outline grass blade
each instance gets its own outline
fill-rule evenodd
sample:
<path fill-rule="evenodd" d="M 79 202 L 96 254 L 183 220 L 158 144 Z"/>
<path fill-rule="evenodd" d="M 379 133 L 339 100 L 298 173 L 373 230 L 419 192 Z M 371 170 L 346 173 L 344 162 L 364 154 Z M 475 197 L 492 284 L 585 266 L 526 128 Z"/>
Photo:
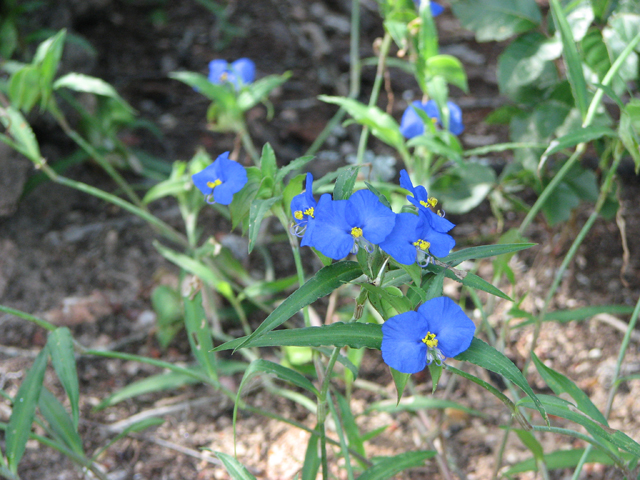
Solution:
<path fill-rule="evenodd" d="M 70 400 L 74 428 L 77 430 L 79 419 L 79 385 L 74 354 L 73 341 L 70 330 L 65 327 L 60 327 L 50 334 L 47 343 L 54 368 Z"/>

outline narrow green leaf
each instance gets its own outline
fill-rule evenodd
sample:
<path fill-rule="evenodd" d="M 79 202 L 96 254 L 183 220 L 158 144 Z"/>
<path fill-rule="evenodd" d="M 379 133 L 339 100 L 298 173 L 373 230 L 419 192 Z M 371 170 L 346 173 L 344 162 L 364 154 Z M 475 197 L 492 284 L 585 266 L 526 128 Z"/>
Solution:
<path fill-rule="evenodd" d="M 277 165 L 275 153 L 273 149 L 269 143 L 266 143 L 263 148 L 260 160 L 260 167 L 262 170 L 264 176 L 274 178 L 276 174 L 277 169 Z"/>
<path fill-rule="evenodd" d="M 523 444 L 531 451 L 535 458 L 538 462 L 542 462 L 544 457 L 543 448 L 542 446 L 531 432 L 521 429 L 513 429 Z"/>
<path fill-rule="evenodd" d="M 291 75 L 290 71 L 280 75 L 270 75 L 256 81 L 244 88 L 238 97 L 238 107 L 244 112 L 248 110 L 266 99 L 269 94 L 273 89 L 286 82 Z"/>
<path fill-rule="evenodd" d="M 488 417 L 485 413 L 475 410 L 453 401 L 419 395 L 412 395 L 414 396 L 405 397 L 397 403 L 392 400 L 385 400 L 372 403 L 367 407 L 366 412 L 373 411 L 377 411 L 391 413 L 396 413 L 402 411 L 413 411 L 433 409 L 443 410 L 447 408 L 450 408 L 462 411 L 471 415 L 482 417 Z"/>
<path fill-rule="evenodd" d="M 213 348 L 212 336 L 206 314 L 202 305 L 202 292 L 200 291 L 192 298 L 189 296 L 183 296 L 185 324 L 192 353 L 209 377 L 216 380 L 218 377 L 215 354 L 212 352 Z"/>
<path fill-rule="evenodd" d="M 514 244 L 501 244 L 480 246 L 467 248 L 450 254 L 446 257 L 441 259 L 442 262 L 452 266 L 456 266 L 467 260 L 485 258 L 498 255 L 511 253 L 515 252 L 536 246 L 536 243 L 516 243 Z"/>
<path fill-rule="evenodd" d="M 399 372 L 391 367 L 389 369 L 395 384 L 397 395 L 397 404 L 401 401 L 406 385 L 408 381 L 411 376 L 411 374 Z"/>
<path fill-rule="evenodd" d="M 599 126 L 588 126 L 571 131 L 570 133 L 552 141 L 542 156 L 540 163 L 544 163 L 549 156 L 565 149 L 573 147 L 581 143 L 587 143 L 602 137 L 604 136 L 611 137 L 615 137 L 617 133 L 607 127 Z"/>
<path fill-rule="evenodd" d="M 145 378 L 129 384 L 120 390 L 112 394 L 97 405 L 94 409 L 96 411 L 112 406 L 124 400 L 148 393 L 174 389 L 181 387 L 188 384 L 200 383 L 200 380 L 192 376 L 177 372 L 167 372 Z"/>
<path fill-rule="evenodd" d="M 442 374 L 443 369 L 443 365 L 437 365 L 433 362 L 427 365 L 432 379 L 432 394 L 435 394 L 440 379 Z"/>
<path fill-rule="evenodd" d="M 23 111 L 29 113 L 42 94 L 40 85 L 41 81 L 41 75 L 40 71 L 36 66 L 30 65 L 26 65 L 12 75 L 9 85 L 9 95 L 11 103 L 14 107 Z"/>
<path fill-rule="evenodd" d="M 454 280 L 468 287 L 478 289 L 499 297 L 511 301 L 511 298 L 499 289 L 473 273 L 468 272 L 455 272 L 448 268 L 445 268 L 439 265 L 429 264 L 425 269 L 434 273 L 439 273 L 443 270 L 446 277 Z M 459 276 L 455 275 L 458 273 Z"/>
<path fill-rule="evenodd" d="M 69 329 L 65 327 L 60 327 L 50 334 L 47 343 L 54 368 L 69 398 L 70 402 L 73 419 L 73 425 L 77 430 L 79 419 L 79 386 L 75 360 L 72 335 Z"/>
<path fill-rule="evenodd" d="M 458 360 L 467 361 L 488 370 L 501 375 L 519 387 L 531 400 L 548 425 L 549 423 L 547 415 L 542 404 L 531 388 L 520 370 L 505 355 L 478 338 L 474 337 L 469 349 L 455 357 Z"/>
<path fill-rule="evenodd" d="M 226 105 L 235 104 L 235 94 L 223 85 L 214 84 L 208 80 L 208 78 L 200 74 L 185 71 L 183 72 L 173 72 L 169 74 L 169 77 L 191 86 L 196 90 L 211 100 Z"/>
<path fill-rule="evenodd" d="M 445 78 L 448 83 L 456 86 L 468 94 L 468 88 L 466 72 L 460 60 L 450 55 L 441 54 L 430 57 L 426 61 L 427 75 L 432 76 L 439 75 Z"/>
<path fill-rule="evenodd" d="M 542 321 L 545 322 L 555 321 L 561 323 L 567 323 L 573 321 L 578 321 L 585 320 L 602 313 L 608 313 L 614 315 L 627 315 L 633 313 L 634 307 L 625 305 L 601 305 L 597 306 L 584 307 L 575 309 L 559 310 L 546 313 Z M 514 327 L 517 328 L 532 324 L 534 320 L 530 319 L 519 323 Z"/>
<path fill-rule="evenodd" d="M 434 457 L 438 453 L 435 451 L 413 451 L 389 457 L 378 457 L 375 464 L 360 475 L 357 480 L 383 480 L 388 479 L 397 474 L 409 468 L 418 467 L 423 466 L 426 460 Z"/>
<path fill-rule="evenodd" d="M 316 157 L 312 155 L 306 155 L 293 160 L 285 166 L 279 169 L 276 174 L 275 179 L 276 183 L 282 182 L 285 179 L 286 175 L 295 170 L 302 168 Z"/>
<path fill-rule="evenodd" d="M 255 245 L 260 229 L 263 220 L 273 205 L 282 199 L 282 196 L 278 196 L 263 200 L 261 199 L 254 199 L 251 204 L 249 218 L 249 243 L 248 250 L 250 254 Z"/>
<path fill-rule="evenodd" d="M 256 480 L 256 478 L 237 460 L 232 456 L 225 454 L 221 452 L 215 452 L 216 456 L 221 460 L 225 468 L 233 480 Z"/>
<path fill-rule="evenodd" d="M 581 449 L 560 450 L 543 455 L 543 460 L 546 465 L 548 470 L 572 468 L 576 467 L 579 463 L 586 449 L 580 448 Z M 510 477 L 517 474 L 537 470 L 536 460 L 532 458 L 513 465 L 504 472 L 505 477 Z M 606 465 L 613 465 L 614 463 L 611 457 L 598 448 L 590 450 L 585 463 L 596 463 Z"/>
<path fill-rule="evenodd" d="M 556 395 L 560 395 L 563 393 L 570 395 L 576 403 L 578 408 L 584 413 L 588 415 L 593 419 L 598 422 L 608 426 L 607 420 L 597 407 L 593 403 L 587 395 L 573 382 L 565 376 L 547 366 L 532 352 L 531 355 L 537 370 L 543 379 Z"/>
<path fill-rule="evenodd" d="M 317 476 L 320 468 L 319 443 L 319 436 L 315 434 L 311 434 L 308 442 L 301 474 L 301 480 L 317 480 Z M 317 425 L 315 430 L 319 430 Z"/>
<path fill-rule="evenodd" d="M 14 399 L 11 416 L 9 422 L 6 432 L 6 456 L 9 469 L 16 474 L 18 465 L 24 453 L 27 441 L 31 431 L 31 427 L 35 414 L 36 407 L 39 400 L 48 358 L 48 350 L 46 346 L 40 351 L 33 364 L 22 383 Z"/>
<path fill-rule="evenodd" d="M 359 169 L 359 167 L 356 166 L 350 167 L 340 173 L 336 181 L 333 193 L 333 200 L 345 200 L 349 198 L 353 192 Z"/>
<path fill-rule="evenodd" d="M 330 346 L 360 348 L 364 347 L 379 350 L 382 340 L 381 325 L 358 323 L 344 323 L 338 322 L 326 326 L 301 328 L 297 329 L 271 331 L 257 337 L 242 337 L 225 343 L 215 348 L 216 351 L 234 350 L 240 348 L 262 347 L 269 346 L 306 346 L 313 347 Z"/>
<path fill-rule="evenodd" d="M 53 436 L 63 443 L 69 448 L 80 456 L 84 456 L 82 440 L 77 431 L 77 427 L 63 406 L 53 394 L 46 388 L 42 388 L 40 395 L 38 404 L 40 412 L 50 426 Z"/>
<path fill-rule="evenodd" d="M 343 284 L 355 279 L 362 274 L 361 268 L 356 262 L 346 261 L 341 261 L 326 267 L 318 271 L 314 277 L 309 280 L 291 295 L 270 314 L 264 321 L 244 342 L 248 343 L 279 326 L 290 318 L 304 307 L 312 303 L 318 299 L 327 295 Z M 238 345 L 243 347 L 247 345 Z"/>
<path fill-rule="evenodd" d="M 49 101 L 52 90 L 52 82 L 58 69 L 63 50 L 66 34 L 66 30 L 62 29 L 54 36 L 41 43 L 38 48 L 34 57 L 33 64 L 38 64 L 41 75 L 40 81 L 41 93 L 41 102 L 40 107 L 44 110 Z"/>
<path fill-rule="evenodd" d="M 595 438 L 603 440 L 616 446 L 640 458 L 640 445 L 625 434 L 621 432 L 607 427 L 595 421 L 578 411 L 573 404 L 563 399 L 552 396 L 540 394 L 538 397 L 548 414 L 557 416 L 574 422 L 582 426 Z M 534 408 L 531 398 L 524 398 L 517 404 L 530 408 Z"/>
<path fill-rule="evenodd" d="M 229 209 L 232 219 L 232 228 L 235 229 L 239 224 L 243 222 L 249 213 L 253 201 L 260 189 L 263 179 L 262 171 L 256 167 L 248 167 L 246 170 L 248 177 L 247 183 L 239 192 L 234 195 L 232 203 L 229 205 Z"/>
<path fill-rule="evenodd" d="M 563 45 L 563 56 L 567 69 L 567 74 L 575 101 L 583 119 L 585 118 L 588 107 L 588 95 L 587 88 L 579 52 L 569 24 L 559 0 L 550 0 L 549 3 L 554 21 L 559 30 Z"/>
<path fill-rule="evenodd" d="M 38 142 L 29 124 L 21 113 L 12 106 L 4 108 L 0 108 L 0 120 L 13 141 L 11 146 L 30 159 L 36 166 L 42 162 Z M 2 138 L 8 138 L 3 135 Z"/>
<path fill-rule="evenodd" d="M 342 421 L 342 425 L 346 434 L 348 439 L 349 447 L 361 455 L 365 456 L 364 442 L 362 439 L 348 400 L 337 392 L 333 392 L 336 399 Z"/>
<path fill-rule="evenodd" d="M 133 114 L 135 111 L 118 93 L 110 84 L 99 78 L 79 73 L 72 72 L 59 78 L 53 85 L 54 90 L 61 88 L 67 88 L 74 91 L 79 92 L 91 93 L 97 95 L 109 97 L 117 101 L 124 109 Z"/>
<path fill-rule="evenodd" d="M 370 284 L 363 283 L 362 287 L 372 294 L 380 298 L 385 300 L 398 314 L 406 312 L 412 309 L 411 305 L 407 298 L 403 296 L 398 296 L 390 294 L 388 291 L 380 287 Z"/>

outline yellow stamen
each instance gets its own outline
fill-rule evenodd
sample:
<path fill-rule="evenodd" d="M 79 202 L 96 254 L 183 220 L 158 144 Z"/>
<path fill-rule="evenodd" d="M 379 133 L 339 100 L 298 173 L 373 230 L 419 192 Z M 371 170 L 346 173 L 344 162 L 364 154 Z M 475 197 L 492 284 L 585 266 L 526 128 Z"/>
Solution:
<path fill-rule="evenodd" d="M 223 72 L 220 76 L 219 78 L 220 82 L 225 82 L 227 80 L 228 76 L 228 72 Z"/>
<path fill-rule="evenodd" d="M 418 239 L 417 241 L 412 244 L 420 249 L 420 250 L 425 251 L 430 247 L 430 242 L 428 242 L 422 239 Z"/>
<path fill-rule="evenodd" d="M 206 184 L 209 188 L 213 189 L 217 186 L 221 185 L 222 183 L 223 182 L 219 179 L 218 179 L 213 182 L 210 181 Z"/>
<path fill-rule="evenodd" d="M 358 227 L 353 227 L 351 231 L 351 235 L 355 238 L 363 237 L 362 236 L 362 229 Z"/>
<path fill-rule="evenodd" d="M 428 208 L 430 207 L 433 208 L 437 205 L 438 201 L 437 198 L 433 197 L 429 197 L 426 201 L 421 200 L 420 203 L 423 207 Z"/>
<path fill-rule="evenodd" d="M 294 212 L 294 217 L 298 220 L 302 220 L 304 217 L 303 212 L 299 210 Z"/>
<path fill-rule="evenodd" d="M 427 334 L 422 340 L 422 342 L 426 344 L 428 348 L 433 348 L 437 347 L 438 343 L 438 339 L 436 338 L 436 334 L 430 333 L 432 332 L 427 332 Z"/>
<path fill-rule="evenodd" d="M 305 210 L 304 209 L 304 214 L 310 216 L 312 218 L 314 218 L 314 207 L 310 207 Z"/>

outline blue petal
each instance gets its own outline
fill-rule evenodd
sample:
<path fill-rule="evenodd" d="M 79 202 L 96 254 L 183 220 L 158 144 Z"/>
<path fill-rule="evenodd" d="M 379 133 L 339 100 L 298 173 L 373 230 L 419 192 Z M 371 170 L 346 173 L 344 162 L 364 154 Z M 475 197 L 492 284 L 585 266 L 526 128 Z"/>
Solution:
<path fill-rule="evenodd" d="M 440 114 L 438 109 L 437 104 L 434 100 L 429 100 L 422 106 L 423 110 L 427 113 L 428 116 L 440 122 Z"/>
<path fill-rule="evenodd" d="M 255 63 L 251 60 L 247 58 L 240 58 L 232 63 L 230 70 L 237 75 L 237 77 L 243 84 L 239 86 L 251 84 L 255 78 Z"/>
<path fill-rule="evenodd" d="M 304 211 L 310 208 L 315 208 L 317 204 L 313 196 L 312 187 L 313 177 L 311 173 L 307 173 L 306 182 L 306 191 L 295 196 L 292 198 L 290 206 L 292 215 L 295 222 L 299 223 L 308 221 L 308 217 L 298 221 L 295 217 L 295 211 Z"/>
<path fill-rule="evenodd" d="M 452 358 L 468 349 L 475 334 L 475 325 L 458 305 L 454 301 L 447 297 L 437 297 L 426 302 L 419 307 L 417 313 L 427 321 L 429 331 L 435 334 L 438 341 L 438 348 L 446 358 Z"/>
<path fill-rule="evenodd" d="M 418 237 L 430 243 L 429 252 L 436 257 L 444 257 L 448 255 L 451 250 L 455 245 L 455 240 L 450 235 L 434 230 L 427 219 L 428 212 L 421 211 L 419 215 L 425 220 L 419 225 Z"/>
<path fill-rule="evenodd" d="M 416 262 L 416 248 L 413 243 L 418 239 L 417 230 L 418 224 L 420 220 L 418 216 L 411 213 L 405 213 L 396 214 L 395 224 L 394 228 L 384 241 L 379 244 L 380 248 L 388 254 L 399 263 L 406 265 L 410 265 Z"/>
<path fill-rule="evenodd" d="M 415 196 L 414 189 L 414 187 L 409 176 L 408 172 L 404 169 L 400 171 L 400 181 L 399 183 L 401 187 L 407 190 L 413 195 Z"/>
<path fill-rule="evenodd" d="M 435 17 L 439 15 L 444 11 L 444 7 L 435 2 L 431 1 L 430 4 L 430 8 L 432 16 Z"/>
<path fill-rule="evenodd" d="M 214 59 L 209 64 L 209 73 L 208 78 L 211 83 L 217 84 L 221 84 L 221 78 L 222 74 L 226 72 L 228 67 L 228 63 L 224 60 L 220 59 Z"/>
<path fill-rule="evenodd" d="M 301 246 L 311 246 L 315 248 L 323 254 L 335 260 L 341 259 L 347 256 L 353 247 L 354 240 L 350 233 L 352 227 L 345 221 L 345 212 L 348 200 L 332 200 L 330 194 L 323 194 L 320 199 L 317 206 L 315 218 L 312 229 L 304 235 Z"/>
<path fill-rule="evenodd" d="M 428 325 L 425 319 L 416 312 L 410 311 L 390 318 L 382 326 L 383 337 L 381 346 L 382 358 L 386 364 L 398 371 L 411 374 L 419 372 L 425 368 L 427 348 L 422 339 L 427 335 Z"/>
<path fill-rule="evenodd" d="M 449 232 L 455 225 L 444 217 L 441 216 L 431 210 L 432 209 L 423 208 L 427 216 L 430 225 L 435 231 L 443 233 Z"/>
<path fill-rule="evenodd" d="M 401 119 L 400 127 L 400 131 L 405 138 L 410 139 L 416 136 L 418 136 L 424 133 L 424 123 L 422 119 L 415 110 L 414 108 L 424 109 L 420 101 L 414 101 L 405 110 Z"/>
<path fill-rule="evenodd" d="M 207 186 L 207 182 L 213 182 L 219 178 L 218 171 L 218 166 L 215 162 L 201 171 L 197 173 L 192 175 L 192 180 L 195 186 L 200 190 L 203 195 L 208 195 L 212 193 L 211 187 Z"/>
<path fill-rule="evenodd" d="M 447 104 L 450 114 L 450 121 L 449 130 L 455 135 L 460 135 L 464 130 L 464 126 L 462 120 L 462 112 L 460 107 L 453 102 L 449 101 Z"/>
<path fill-rule="evenodd" d="M 221 204 L 226 205 L 230 204 L 234 194 L 242 189 L 248 180 L 246 169 L 238 163 L 228 158 L 230 152 L 225 152 L 219 156 L 213 163 L 200 172 L 192 175 L 192 181 L 201 192 L 205 195 L 209 195 L 213 193 L 214 201 Z M 213 189 L 206 184 L 209 182 L 214 182 L 219 179 L 222 183 Z"/>
<path fill-rule="evenodd" d="M 363 237 L 370 242 L 374 244 L 378 244 L 386 238 L 393 229 L 395 222 L 395 213 L 389 208 L 384 205 L 372 191 L 366 190 L 360 190 L 352 194 L 348 201 L 349 212 L 356 213 L 361 223 L 359 225 L 351 224 L 362 229 Z"/>

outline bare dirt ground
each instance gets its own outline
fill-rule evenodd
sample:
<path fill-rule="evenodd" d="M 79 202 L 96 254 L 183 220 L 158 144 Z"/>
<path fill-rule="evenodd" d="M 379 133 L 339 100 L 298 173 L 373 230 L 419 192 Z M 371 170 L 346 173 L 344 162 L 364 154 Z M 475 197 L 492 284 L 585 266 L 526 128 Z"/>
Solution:
<path fill-rule="evenodd" d="M 233 147 L 233 138 L 208 132 L 205 124 L 206 100 L 187 87 L 166 77 L 170 71 L 184 69 L 205 73 L 210 59 L 248 57 L 256 61 L 259 76 L 291 70 L 293 76 L 272 98 L 275 116 L 268 121 L 266 108 L 257 107 L 249 113 L 249 125 L 256 145 L 271 142 L 282 165 L 303 153 L 334 112 L 315 98 L 319 93 L 344 94 L 348 91 L 348 42 L 349 0 L 229 1 L 230 23 L 241 31 L 219 50 L 226 37 L 224 26 L 197 2 L 165 2 L 98 0 L 76 4 L 71 0 L 44 7 L 32 19 L 39 26 L 55 29 L 65 27 L 88 40 L 97 51 L 93 55 L 74 47 L 64 55 L 65 69 L 87 72 L 110 81 L 144 118 L 156 123 L 163 136 L 159 139 L 142 129 L 126 131 L 122 139 L 169 161 L 190 158 L 200 144 L 214 156 Z M 164 353 L 154 337 L 150 293 L 158 283 L 175 281 L 177 269 L 162 258 L 151 243 L 157 237 L 149 227 L 125 212 L 86 195 L 48 182 L 20 201 L 15 212 L 0 219 L 0 303 L 70 327 L 78 341 L 89 347 L 106 347 L 175 362 L 191 363 L 187 338 L 180 334 Z M 126 361 L 82 356 L 78 362 L 81 391 L 81 433 L 87 453 L 96 451 L 133 415 L 157 415 L 166 419 L 163 425 L 117 442 L 99 460 L 113 479 L 225 479 L 228 474 L 205 449 L 233 454 L 232 402 L 206 386 L 195 385 L 159 394 L 148 394 L 99 412 L 92 410 L 102 399 L 131 382 L 159 372 L 157 368 Z M 366 444 L 369 455 L 391 455 L 414 449 L 444 448 L 450 457 L 453 479 L 490 479 L 509 414 L 499 402 L 474 385 L 444 377 L 436 397 L 444 395 L 485 414 L 485 418 L 427 411 L 424 415 L 375 413 L 357 417 L 362 432 L 389 424 L 389 429 Z M 598 220 L 570 269 L 553 304 L 554 309 L 605 304 L 634 305 L 640 293 L 640 217 L 635 209 L 640 188 L 637 178 L 627 176 L 620 181 L 621 222 Z M 536 354 L 544 361 L 576 382 L 603 410 L 623 332 L 609 315 L 578 322 L 544 324 Z M 501 44 L 476 44 L 448 12 L 437 19 L 444 52 L 460 56 L 468 69 L 471 93 L 451 92 L 463 109 L 467 130 L 460 138 L 468 148 L 503 141 L 508 137 L 504 127 L 486 125 L 481 120 L 501 102 L 495 80 L 495 63 Z M 260 479 L 292 479 L 300 470 L 308 437 L 304 431 L 265 417 L 242 412 L 238 426 L 237 457 Z M 592 207 L 582 206 L 573 221 L 551 229 L 540 220 L 530 228 L 529 236 L 539 246 L 516 256 L 512 263 L 518 279 L 515 289 L 499 285 L 515 298 L 527 294 L 521 308 L 537 313 L 557 268 Z M 46 341 L 44 330 L 5 314 L 0 317 L 0 386 L 13 396 L 33 358 Z M 64 455 L 30 441 L 20 471 L 22 479 L 78 479 L 84 476 Z M 391 378 L 377 351 L 366 352 L 359 378 L 381 386 L 377 391 L 355 388 L 353 413 L 363 413 L 371 402 L 395 396 Z M 497 241 L 497 223 L 486 204 L 469 214 L 451 219 L 459 226 L 453 231 L 460 247 Z M 640 380 L 624 382 L 614 403 L 610 423 L 640 442 Z M 319 172 L 336 169 L 357 146 L 356 130 L 348 129 L 331 136 L 312 168 Z M 313 427 L 313 419 L 304 408 L 257 388 L 248 398 L 250 404 Z M 45 120 L 33 120 L 44 153 L 51 162 L 70 154 L 70 144 Z M 374 1 L 363 1 L 361 57 L 373 56 L 373 40 L 382 33 Z M 417 88 L 408 75 L 392 69 L 393 114 L 398 118 Z M 533 327 L 509 330 L 504 349 L 518 366 L 523 366 Z M 70 177 L 110 190 L 115 188 L 92 164 L 82 164 L 66 172 Z M 151 206 L 165 221 L 180 228 L 179 212 L 171 201 L 159 201 Z M 505 465 L 531 456 L 513 434 L 506 443 Z M 622 374 L 640 374 L 640 340 L 635 335 Z M 442 478 L 434 460 L 397 478 Z M 584 446 L 563 437 L 542 436 L 545 451 Z M 600 466 L 586 468 L 584 478 L 597 479 L 622 478 L 613 468 Z M 497 301 L 489 323 L 500 329 L 510 305 Z M 428 446 L 420 434 L 431 430 L 440 421 L 444 433 Z M 430 394 L 429 375 L 417 375 L 415 393 Z M 363 96 L 372 85 L 374 69 L 365 67 Z M 535 372 L 528 379 L 541 393 L 550 393 Z M 205 220 L 212 232 L 218 230 L 218 218 L 207 212 Z M 479 274 L 491 279 L 491 262 L 480 263 Z M 45 383 L 59 395 L 63 392 L 51 373 Z M 0 421 L 7 421 L 11 409 L 0 401 Z M 517 226 L 522 217 L 509 213 L 506 227 Z M 337 461 L 332 464 L 337 478 L 346 478 Z M 623 260 L 623 235 L 628 243 L 629 262 Z M 457 295 L 457 285 L 445 284 L 446 294 Z M 229 376 L 224 381 L 237 386 L 241 377 Z M 385 147 L 372 141 L 373 150 L 385 152 Z M 558 471 L 551 478 L 566 478 L 566 472 Z M 390 97 L 384 94 L 380 104 L 385 108 Z M 617 318 L 623 327 L 628 315 Z"/>

